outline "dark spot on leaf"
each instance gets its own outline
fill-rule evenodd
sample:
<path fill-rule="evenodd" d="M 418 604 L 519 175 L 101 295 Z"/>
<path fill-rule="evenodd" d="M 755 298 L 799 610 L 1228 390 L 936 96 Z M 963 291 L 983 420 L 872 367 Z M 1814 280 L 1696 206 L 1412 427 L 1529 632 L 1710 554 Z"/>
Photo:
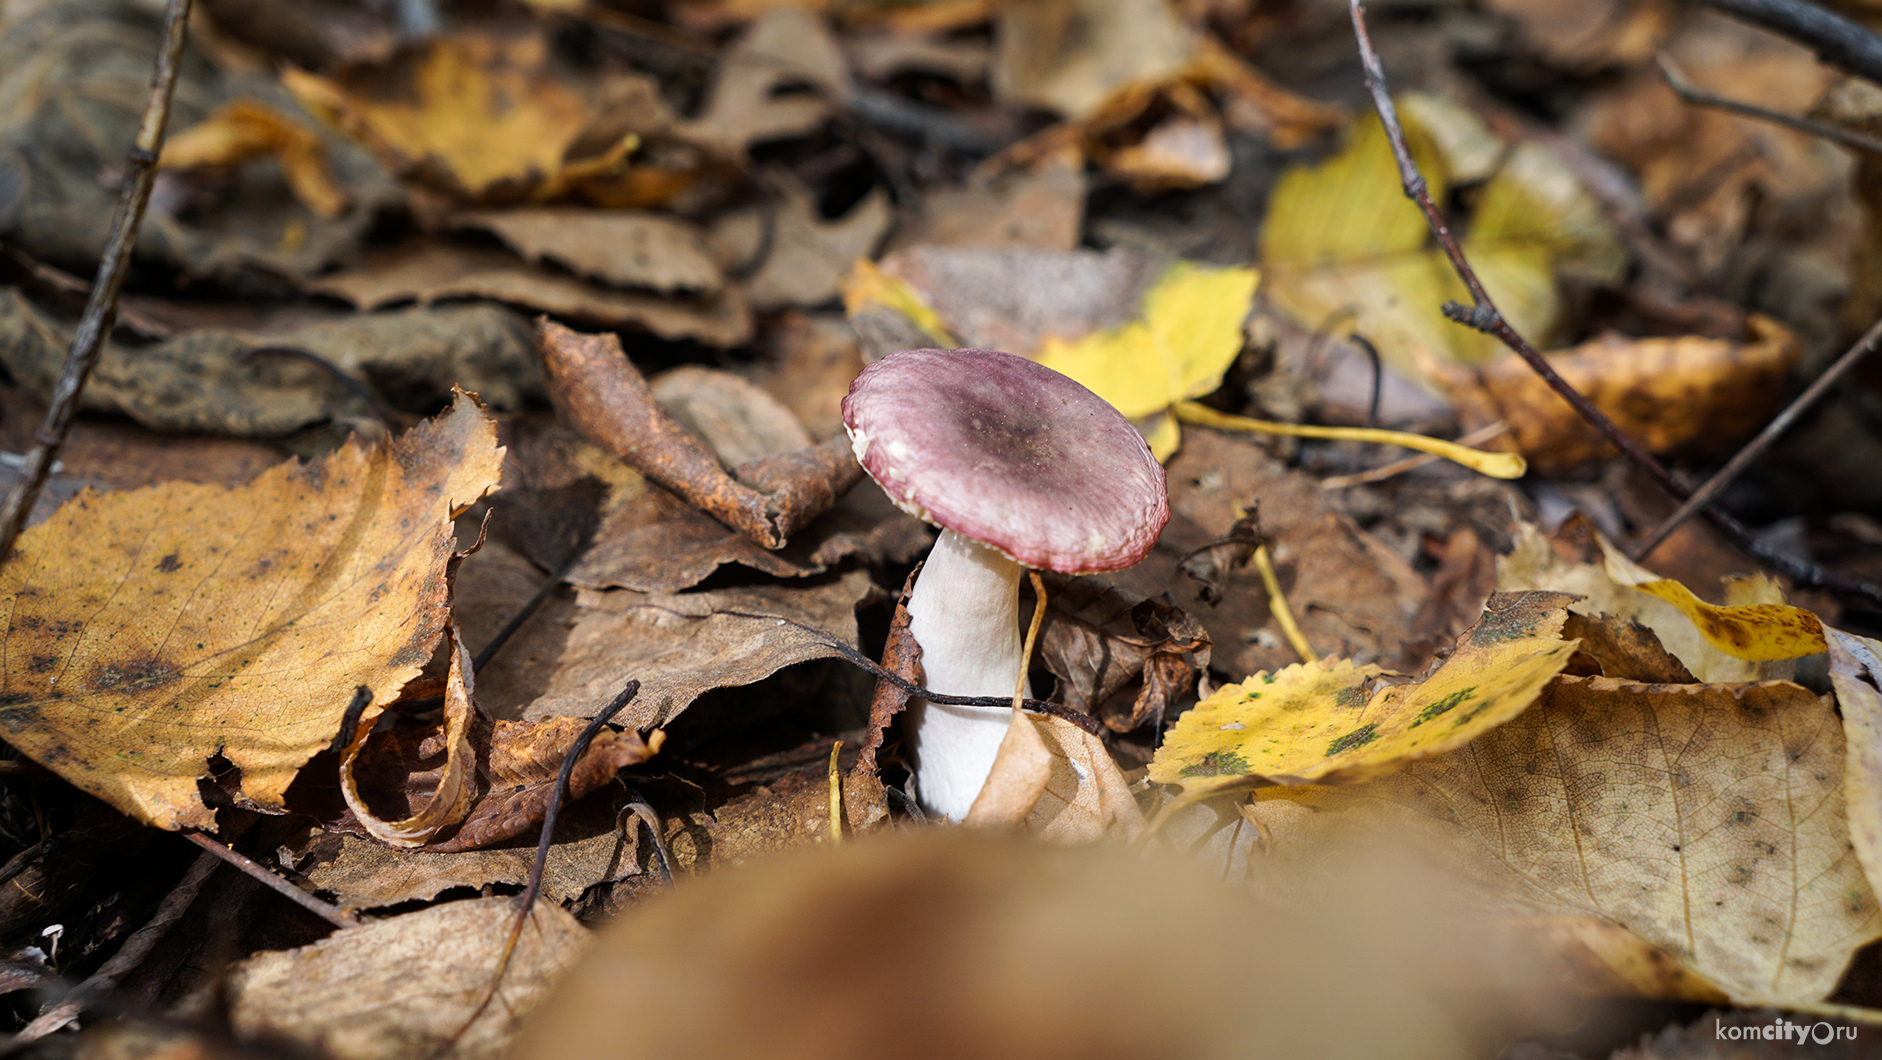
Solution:
<path fill-rule="evenodd" d="M 0 693 L 0 707 L 16 706 L 31 701 L 32 696 L 22 693 Z"/>
<path fill-rule="evenodd" d="M 180 671 L 172 662 L 154 657 L 127 661 L 120 665 L 102 664 L 91 670 L 87 683 L 92 690 L 102 692 L 137 693 L 170 683 L 180 678 Z"/>
<path fill-rule="evenodd" d="M 178 553 L 170 553 L 162 558 L 156 565 L 156 570 L 163 573 L 171 573 L 181 569 L 182 565 Z"/>
<path fill-rule="evenodd" d="M 33 655 L 30 660 L 27 668 L 30 673 L 44 673 L 49 671 L 58 664 L 58 658 L 50 655 Z"/>
<path fill-rule="evenodd" d="M 1239 776 L 1248 775 L 1250 771 L 1247 761 L 1238 753 L 1233 751 L 1212 751 L 1196 762 L 1184 767 L 1181 771 L 1181 776 Z"/>
<path fill-rule="evenodd" d="M 1355 709 L 1363 707 L 1366 701 L 1364 686 L 1359 685 L 1340 690 L 1335 696 L 1335 704 L 1342 709 Z"/>
<path fill-rule="evenodd" d="M 1740 864 L 1734 865 L 1728 877 L 1730 883 L 1741 886 L 1747 885 L 1754 878 L 1754 873 L 1750 866 Z"/>
<path fill-rule="evenodd" d="M 1476 687 L 1472 687 L 1454 692 L 1431 704 L 1421 711 L 1410 725 L 1414 728 L 1451 710 L 1474 694 Z"/>
<path fill-rule="evenodd" d="M 1369 724 L 1333 740 L 1326 753 L 1329 757 L 1366 744 L 1372 741 L 1376 735 L 1376 724 Z"/>

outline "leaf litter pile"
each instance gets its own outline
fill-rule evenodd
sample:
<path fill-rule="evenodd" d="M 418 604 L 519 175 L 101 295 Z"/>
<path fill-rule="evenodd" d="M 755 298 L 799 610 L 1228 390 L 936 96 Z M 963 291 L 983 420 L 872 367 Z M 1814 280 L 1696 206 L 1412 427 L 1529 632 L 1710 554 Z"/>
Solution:
<path fill-rule="evenodd" d="M 564 1 L 9 0 L 0 11 L 0 483 L 31 505 L 0 572 L 0 993 L 15 1056 L 474 1058 L 811 1056 L 1675 1058 L 1882 1053 L 1882 367 L 1868 352 L 1882 308 L 1882 17 L 1867 7 L 1638 0 L 1359 4 L 1327 0 Z M 1072 429 L 983 379 L 894 394 L 907 437 L 938 436 L 920 417 L 961 415 L 934 495 L 901 436 L 870 437 L 845 399 L 863 369 L 910 349 L 1006 351 L 1074 379 L 1163 481 L 1146 557 L 1120 570 L 1007 540 L 1043 516 L 1114 515 L 1109 471 L 1062 499 L 959 521 L 983 500 L 1072 474 L 1093 453 L 1054 441 Z M 88 309 L 92 275 L 126 245 L 119 186 L 146 203 L 120 291 Z M 67 354 L 102 336 L 71 421 Z M 132 151 L 150 111 L 168 120 L 162 151 Z M 948 768 L 971 778 L 958 806 L 939 795 Z"/>

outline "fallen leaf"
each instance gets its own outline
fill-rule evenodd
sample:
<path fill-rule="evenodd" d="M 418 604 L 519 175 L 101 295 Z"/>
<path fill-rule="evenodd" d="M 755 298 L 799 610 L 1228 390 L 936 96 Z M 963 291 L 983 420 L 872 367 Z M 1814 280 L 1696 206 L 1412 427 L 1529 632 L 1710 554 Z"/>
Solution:
<path fill-rule="evenodd" d="M 1454 752 L 1409 764 L 1403 771 L 1352 786 L 1263 789 L 1253 807 L 1270 837 L 1269 856 L 1301 857 L 1315 824 L 1337 820 L 1436 838 L 1451 861 L 1482 887 L 1486 905 L 1522 915 L 1591 916 L 1620 925 L 1671 956 L 1742 1005 L 1818 1002 L 1834 988 L 1853 952 L 1882 934 L 1882 915 L 1852 846 L 1845 811 L 1842 729 L 1828 700 L 1788 682 L 1659 686 L 1602 677 L 1557 677 L 1533 708 Z"/>
<path fill-rule="evenodd" d="M 1750 603 L 1720 607 L 1701 600 L 1679 581 L 1661 578 L 1632 562 L 1603 538 L 1596 538 L 1604 555 L 1607 575 L 1617 583 L 1671 603 L 1712 646 L 1735 658 L 1760 661 L 1793 659 L 1826 651 L 1823 624 L 1809 611 L 1779 603 Z"/>
<path fill-rule="evenodd" d="M 1048 620 L 1042 626 L 1037 656 L 1061 682 L 1054 698 L 1072 709 L 1101 718 L 1112 731 L 1129 732 L 1148 722 L 1159 724 L 1180 700 L 1193 693 L 1198 676 L 1209 669 L 1210 639 L 1197 619 L 1162 598 L 1144 597 L 1099 575 L 1072 577 L 1046 573 Z"/>
<path fill-rule="evenodd" d="M 1570 598 L 1564 594 L 1536 592 L 1491 596 L 1482 617 L 1439 668 L 1420 681 L 1371 690 L 1380 669 L 1337 658 L 1301 664 L 1222 687 L 1178 718 L 1150 766 L 1150 780 L 1177 786 L 1194 795 L 1270 782 L 1284 784 L 1349 783 L 1403 767 L 1405 763 L 1454 750 L 1524 712 L 1568 662 L 1576 645 L 1559 637 Z"/>
<path fill-rule="evenodd" d="M 892 251 L 924 245 L 1025 247 L 1069 252 L 1080 244 L 1086 193 L 1082 158 L 1072 150 L 1052 153 L 1031 169 L 976 170 L 962 187 L 936 188 L 923 196 L 916 216 L 898 225 L 888 245 Z"/>
<path fill-rule="evenodd" d="M 367 834 L 391 847 L 408 848 L 425 845 L 443 828 L 458 825 L 468 813 L 476 792 L 469 774 L 476 769 L 470 731 L 475 708 L 471 700 L 469 659 L 453 625 L 446 623 L 446 641 L 450 656 L 439 745 L 433 754 L 444 757 L 429 791 L 398 820 L 387 820 L 375 815 L 362 798 L 354 771 L 362 749 L 370 739 L 374 727 L 361 723 L 353 740 L 341 750 L 338 766 L 340 790 L 349 810 Z"/>
<path fill-rule="evenodd" d="M 1448 321 L 1441 311 L 1445 301 L 1471 301 L 1442 252 L 1432 247 L 1425 217 L 1401 192 L 1397 168 L 1380 123 L 1371 115 L 1359 122 L 1345 149 L 1329 160 L 1284 172 L 1269 200 L 1259 251 L 1269 298 L 1304 327 L 1323 330 L 1332 321 L 1350 319 L 1351 329 L 1369 338 L 1388 362 L 1412 378 L 1428 378 L 1433 364 L 1484 362 L 1502 349 L 1495 338 Z M 1559 329 L 1562 307 L 1554 279 L 1559 270 L 1613 271 L 1619 261 L 1615 239 L 1592 197 L 1547 149 L 1533 142 L 1512 146 L 1502 164 L 1480 189 L 1475 214 L 1463 228 L 1462 248 L 1510 324 L 1534 343 L 1547 344 Z M 1410 96 L 1401 103 L 1408 141 L 1435 200 L 1443 202 L 1458 178 L 1431 125 L 1457 111 L 1437 105 L 1422 108 Z"/>
<path fill-rule="evenodd" d="M 315 889 L 332 894 L 336 903 L 349 910 L 386 908 L 410 901 L 429 901 L 454 888 L 480 889 L 492 885 L 523 888 L 530 877 L 536 849 L 535 841 L 453 852 L 426 850 L 392 850 L 378 843 L 352 835 L 312 832 L 303 840 L 283 849 L 282 862 Z M 542 900 L 562 905 L 578 900 L 588 888 L 641 873 L 631 818 L 625 834 L 619 830 L 611 800 L 599 798 L 566 806 L 558 821 L 556 842 L 552 843 L 542 878 Z"/>
<path fill-rule="evenodd" d="M 1770 318 L 1754 314 L 1745 321 L 1750 337 L 1742 342 L 1698 336 L 1671 338 L 1625 338 L 1614 334 L 1549 356 L 1551 366 L 1641 445 L 1654 454 L 1712 450 L 1734 444 L 1761 426 L 1775 409 L 1786 379 L 1801 351 L 1796 335 Z M 1508 423 L 1518 448 L 1543 471 L 1560 475 L 1589 461 L 1613 455 L 1614 450 L 1521 359 L 1507 352 L 1472 373 L 1458 372 L 1443 377 L 1467 429 L 1498 421 Z"/>
<path fill-rule="evenodd" d="M 662 293 L 710 293 L 718 290 L 725 281 L 708 253 L 699 228 L 679 218 L 643 211 L 613 211 L 559 207 L 538 207 L 463 213 L 452 219 L 455 226 L 491 232 L 529 262 L 554 261 L 578 274 L 615 287 L 640 288 Z"/>
<path fill-rule="evenodd" d="M 22 536 L 13 559 L 0 569 L 0 597 L 9 601 L 1 721 L 9 744 L 130 815 L 164 828 L 215 827 L 196 787 L 217 755 L 241 770 L 240 791 L 256 805 L 276 808 L 299 768 L 332 740 L 356 686 L 371 687 L 375 700 L 361 721 L 367 727 L 428 660 L 446 619 L 445 563 L 451 553 L 451 517 L 495 487 L 501 455 L 490 420 L 462 394 L 447 414 L 377 448 L 354 442 L 310 465 L 291 460 L 239 488 L 179 483 L 112 494 L 84 494 Z"/>
<path fill-rule="evenodd" d="M 792 6 L 771 9 L 744 31 L 722 53 L 699 118 L 680 127 L 680 134 L 725 156 L 740 159 L 753 143 L 804 135 L 821 126 L 848 92 L 848 70 L 838 43 L 816 13 Z M 810 93 L 782 91 L 794 87 L 814 89 Z"/>
<path fill-rule="evenodd" d="M 997 15 L 995 56 L 991 79 L 996 96 L 1004 101 L 1044 106 L 1078 119 L 1097 109 L 1117 91 L 1132 84 L 1167 79 L 1184 69 L 1197 47 L 1194 33 L 1179 20 L 1174 9 L 1160 0 L 1048 0 L 1042 3 L 1000 7 Z"/>
<path fill-rule="evenodd" d="M 570 164 L 569 156 L 594 121 L 583 87 L 564 83 L 549 71 L 547 43 L 538 34 L 493 35 L 462 33 L 437 37 L 380 68 L 365 68 L 335 80 L 293 68 L 283 71 L 282 81 L 308 108 L 368 146 L 395 172 L 454 195 L 476 199 L 515 198 L 553 184 Z"/>
<path fill-rule="evenodd" d="M 835 299 L 854 263 L 872 253 L 894 220 L 887 194 L 880 188 L 871 191 L 844 216 L 825 221 L 808 189 L 793 178 L 780 174 L 773 182 L 776 197 L 768 207 L 729 212 L 715 224 L 708 239 L 720 264 L 730 272 L 756 263 L 756 269 L 744 283 L 747 297 L 754 309 L 765 311 L 791 306 L 814 308 Z"/>
<path fill-rule="evenodd" d="M 807 314 L 786 310 L 759 343 L 760 360 L 750 369 L 750 378 L 793 413 L 814 439 L 830 438 L 842 433 L 841 401 L 863 365 L 855 334 L 839 314 Z"/>
<path fill-rule="evenodd" d="M 1882 877 L 1882 689 L 1882 643 L 1831 629 L 1827 632 L 1830 679 L 1843 719 L 1848 748 L 1844 779 L 1848 794 L 1850 835 L 1856 852 L 1872 884 Z"/>
<path fill-rule="evenodd" d="M 1145 821 L 1122 773 L 1101 739 L 1062 718 L 1016 710 L 987 778 L 964 819 L 967 826 L 1023 828 L 1042 839 L 1059 842 L 1093 842 L 1115 836 L 1133 838 L 1142 828 Z"/>
<path fill-rule="evenodd" d="M 425 411 L 448 399 L 453 384 L 460 384 L 496 410 L 515 410 L 542 390 L 527 323 L 503 307 L 473 305 L 407 309 L 375 314 L 351 314 L 310 322 L 289 313 L 278 326 L 257 328 L 203 327 L 151 345 L 135 346 L 115 339 L 108 342 L 81 398 L 82 408 L 122 414 L 156 430 L 266 438 L 280 437 L 329 420 L 344 421 L 372 415 L 357 395 L 314 364 L 288 356 L 245 356 L 265 348 L 304 350 L 355 376 L 387 381 L 390 399 Z M 28 303 L 16 290 L 0 289 L 0 360 L 14 378 L 43 398 L 51 396 L 72 338 L 70 327 Z"/>
<path fill-rule="evenodd" d="M 1786 656 L 1756 661 L 1745 658 L 1724 634 L 1728 629 L 1754 643 L 1761 635 L 1731 620 L 1735 617 L 1752 619 L 1754 626 L 1769 625 L 1771 643 L 1788 645 L 1786 652 L 1809 647 L 1814 616 L 1782 605 L 1782 591 L 1767 575 L 1728 583 L 1734 606 L 1756 605 L 1749 614 L 1700 602 L 1680 583 L 1662 580 L 1623 559 L 1611 564 L 1602 553 L 1618 556 L 1598 534 L 1590 533 L 1595 542 L 1588 562 L 1578 562 L 1562 557 L 1532 524 L 1518 523 L 1511 551 L 1498 562 L 1498 591 L 1551 588 L 1583 597 L 1570 609 L 1584 615 L 1608 615 L 1639 621 L 1701 682 L 1715 683 L 1789 677 L 1796 669 Z M 1692 616 L 1698 616 L 1717 629 L 1726 643 L 1715 642 Z M 1664 596 L 1643 591 L 1634 584 L 1656 585 Z M 1765 614 L 1777 620 L 1771 624 L 1758 621 Z"/>
<path fill-rule="evenodd" d="M 866 571 L 854 571 L 786 586 L 763 585 L 684 593 L 641 593 L 623 589 L 600 593 L 582 590 L 569 639 L 545 694 L 523 711 L 526 720 L 562 716 L 587 717 L 599 712 L 631 677 L 642 682 L 638 697 L 615 719 L 617 724 L 640 731 L 666 725 L 706 690 L 753 683 L 791 664 L 837 654 L 824 640 L 782 620 L 788 619 L 823 631 L 852 646 L 856 644 L 855 608 L 874 591 Z"/>
<path fill-rule="evenodd" d="M 279 111 L 256 100 L 244 98 L 225 103 L 202 122 L 169 136 L 164 144 L 159 166 L 180 169 L 207 167 L 231 168 L 258 158 L 276 159 L 290 188 L 305 206 L 323 218 L 337 217 L 349 207 L 348 195 L 337 183 L 326 162 L 324 144 L 316 133 Z"/>
<path fill-rule="evenodd" d="M 422 242 L 379 258 L 360 269 L 331 274 L 309 285 L 311 291 L 338 296 L 365 310 L 412 299 L 422 303 L 458 298 L 481 298 L 502 301 L 605 327 L 642 329 L 666 339 L 691 339 L 717 346 L 736 346 L 750 339 L 752 328 L 750 312 L 738 290 L 730 285 L 712 294 L 687 299 L 609 288 L 531 266 L 507 253 Z"/>
<path fill-rule="evenodd" d="M 1657 3 L 1640 3 L 1627 0 L 1492 0 L 1488 9 L 1514 22 L 1525 44 L 1554 64 L 1585 71 L 1638 64 L 1665 42 L 1674 21 L 1671 11 Z"/>
<path fill-rule="evenodd" d="M 504 1055 L 519 1023 L 585 950 L 590 933 L 557 905 L 536 902 L 492 1003 L 479 1005 L 497 970 L 501 950 L 517 911 L 511 898 L 495 897 L 450 903 L 344 930 L 308 947 L 260 954 L 236 964 L 227 984 L 231 1023 L 244 1038 L 269 1036 L 293 1042 L 339 1060 L 399 1060 L 445 1053 L 468 1060 L 493 1060 Z"/>
<path fill-rule="evenodd" d="M 0 156 L 9 159 L 0 206 L 0 239 L 33 259 L 90 277 L 108 240 L 119 195 L 119 174 L 146 107 L 161 21 L 132 6 L 54 4 L 10 11 L 0 25 L 0 96 L 9 102 L 0 121 Z M 216 173 L 169 170 L 160 173 L 134 249 L 139 265 L 167 275 L 172 271 L 242 290 L 271 289 L 283 278 L 302 279 L 356 256 L 382 211 L 402 209 L 405 194 L 368 153 L 306 116 L 270 72 L 235 73 L 207 60 L 202 50 L 193 47 L 179 70 L 168 125 L 180 135 L 237 99 L 251 99 L 310 131 L 318 140 L 336 189 L 353 207 L 337 217 L 325 217 L 301 200 L 284 169 L 271 165 L 248 165 Z"/>
<path fill-rule="evenodd" d="M 708 811 L 675 815 L 668 820 L 666 840 L 676 869 L 703 876 L 759 860 L 776 853 L 800 847 L 830 845 L 827 751 L 810 768 L 799 770 L 748 791 Z M 860 838 L 890 822 L 884 787 L 874 775 L 854 771 L 842 774 L 841 785 L 845 839 Z"/>

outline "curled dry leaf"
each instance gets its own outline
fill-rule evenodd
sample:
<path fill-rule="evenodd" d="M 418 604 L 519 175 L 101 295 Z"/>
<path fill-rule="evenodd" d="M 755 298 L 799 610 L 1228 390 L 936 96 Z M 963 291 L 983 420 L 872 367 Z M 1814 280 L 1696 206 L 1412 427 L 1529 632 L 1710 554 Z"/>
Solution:
<path fill-rule="evenodd" d="M 1754 314 L 1746 320 L 1749 337 L 1744 341 L 1692 336 L 1673 338 L 1625 338 L 1611 335 L 1549 356 L 1554 369 L 1644 447 L 1655 454 L 1697 449 L 1712 450 L 1734 443 L 1764 423 L 1777 406 L 1785 379 L 1801 352 L 1795 335 L 1776 321 Z M 1446 372 L 1446 384 L 1467 427 L 1474 429 L 1498 421 L 1508 423 L 1518 448 L 1541 470 L 1559 475 L 1587 462 L 1615 452 L 1515 354 L 1504 354 L 1473 373 Z"/>
<path fill-rule="evenodd" d="M 911 631 L 907 603 L 920 569 L 919 564 L 907 578 L 897 599 L 880 662 L 883 669 L 917 686 L 923 686 L 923 673 L 920 663 L 921 648 Z M 858 772 L 873 775 L 877 770 L 877 756 L 893 718 L 906 708 L 910 695 L 889 681 L 878 678 L 872 697 L 866 734 L 859 751 L 856 768 Z"/>
<path fill-rule="evenodd" d="M 401 848 L 423 846 L 442 828 L 462 822 L 475 795 L 471 774 L 475 769 L 470 729 L 476 710 L 470 694 L 470 661 L 453 625 L 447 623 L 446 631 L 450 660 L 445 689 L 440 753 L 445 758 L 436 781 L 426 799 L 401 820 L 387 821 L 373 814 L 359 793 L 354 768 L 362 749 L 372 734 L 372 727 L 362 724 L 353 740 L 341 752 L 339 764 L 340 789 L 346 805 L 369 835 L 388 845 Z"/>
<path fill-rule="evenodd" d="M 1849 825 L 1855 851 L 1872 883 L 1882 878 L 1882 687 L 1882 643 L 1836 630 L 1828 630 L 1830 677 L 1843 718 L 1848 747 L 1845 776 L 1849 802 Z"/>
<path fill-rule="evenodd" d="M 265 1035 L 297 1043 L 336 1060 L 405 1060 L 420 1056 L 447 1055 L 465 1060 L 495 1060 L 504 1054 L 519 1023 L 586 948 L 590 934 L 569 914 L 552 903 L 536 902 L 492 1002 L 481 1007 L 517 909 L 509 897 L 497 897 L 449 903 L 348 929 L 301 949 L 259 954 L 235 965 L 227 984 L 231 1023 L 246 1039 Z"/>
<path fill-rule="evenodd" d="M 424 242 L 374 258 L 363 267 L 326 276 L 307 285 L 309 290 L 338 297 L 366 310 L 411 300 L 426 304 L 446 299 L 477 298 L 504 302 L 610 327 L 644 330 L 667 339 L 691 339 L 715 346 L 735 346 L 750 340 L 752 329 L 750 311 L 736 287 L 726 287 L 691 299 L 609 288 L 529 265 L 502 251 Z"/>
<path fill-rule="evenodd" d="M 1149 778 L 1200 795 L 1263 783 L 1347 783 L 1402 767 L 1407 762 L 1452 751 L 1527 710 L 1544 688 L 1567 665 L 1576 645 L 1559 637 L 1571 597 L 1556 592 L 1492 595 L 1481 618 L 1439 668 L 1420 681 L 1371 690 L 1381 670 L 1338 658 L 1300 664 L 1223 687 L 1178 718 L 1152 763 Z"/>
<path fill-rule="evenodd" d="M 738 479 L 726 471 L 716 454 L 660 408 L 645 380 L 626 357 L 617 335 L 582 335 L 544 318 L 538 322 L 540 348 L 552 395 L 559 410 L 576 429 L 643 474 L 767 549 L 782 548 L 790 536 L 824 511 L 862 475 L 843 438 L 742 466 Z"/>
<path fill-rule="evenodd" d="M 1851 843 L 1845 806 L 1843 730 L 1828 700 L 1789 682 L 1671 685 L 1563 675 L 1550 684 L 1533 708 L 1454 752 L 1408 764 L 1403 771 L 1352 786 L 1266 789 L 1252 809 L 1271 838 L 1269 855 L 1306 855 L 1316 828 L 1336 821 L 1431 837 L 1479 886 L 1488 905 L 1519 914 L 1591 916 L 1631 930 L 1743 1005 L 1818 1002 L 1833 989 L 1854 951 L 1882 934 L 1882 914 Z"/>
<path fill-rule="evenodd" d="M 241 793 L 258 806 L 276 808 L 299 768 L 333 739 L 356 686 L 367 685 L 376 695 L 361 724 L 368 726 L 430 657 L 448 616 L 444 569 L 452 548 L 452 517 L 495 487 L 501 456 L 490 421 L 469 397 L 460 395 L 450 411 L 380 447 L 351 443 L 318 462 L 286 462 L 240 488 L 178 483 L 115 494 L 83 494 L 21 537 L 16 554 L 0 570 L 0 595 L 8 609 L 0 728 L 11 746 L 127 813 L 162 828 L 214 827 L 196 787 L 217 755 L 239 768 Z"/>

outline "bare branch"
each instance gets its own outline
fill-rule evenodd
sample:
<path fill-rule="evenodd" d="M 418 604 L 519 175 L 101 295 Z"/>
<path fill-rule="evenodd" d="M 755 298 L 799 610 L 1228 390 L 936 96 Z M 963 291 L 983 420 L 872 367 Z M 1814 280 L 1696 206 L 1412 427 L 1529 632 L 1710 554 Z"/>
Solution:
<path fill-rule="evenodd" d="M 1700 88 L 1688 81 L 1664 52 L 1656 55 L 1656 61 L 1667 84 L 1682 100 L 1692 105 L 1709 107 L 1781 125 L 1803 133 L 1832 141 L 1855 150 L 1882 155 L 1882 140 L 1854 131 L 1719 96 Z"/>

